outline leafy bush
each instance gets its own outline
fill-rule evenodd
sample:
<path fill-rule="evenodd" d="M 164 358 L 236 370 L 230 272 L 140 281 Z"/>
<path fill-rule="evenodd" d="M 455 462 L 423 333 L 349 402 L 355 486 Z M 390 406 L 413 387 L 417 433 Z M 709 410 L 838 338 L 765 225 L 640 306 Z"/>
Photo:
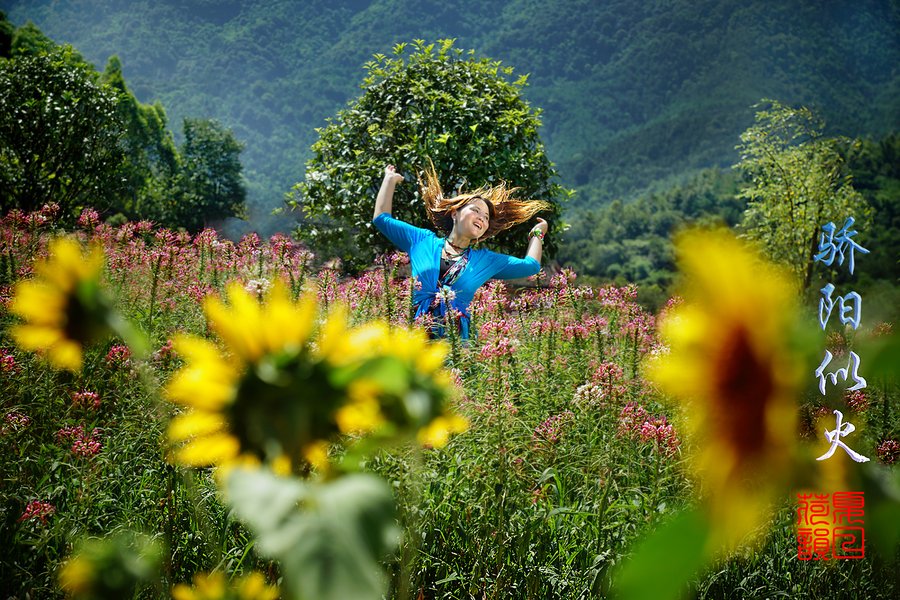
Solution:
<path fill-rule="evenodd" d="M 413 52 L 404 59 L 408 44 L 397 44 L 392 58 L 379 54 L 364 66 L 368 73 L 363 82 L 365 92 L 319 131 L 320 138 L 313 146 L 314 157 L 307 162 L 306 179 L 295 186 L 288 204 L 303 210 L 304 221 L 299 230 L 301 237 L 356 263 L 369 262 L 377 250 L 387 250 L 387 243 L 371 225 L 371 210 L 385 164 L 392 164 L 411 181 L 399 187 L 394 199 L 394 216 L 413 224 L 427 226 L 425 211 L 417 201 L 416 175 L 432 160 L 440 176 L 445 193 L 502 181 L 521 187 L 520 196 L 558 202 L 566 197 L 566 191 L 553 180 L 557 176 L 538 135 L 539 113 L 523 100 L 520 92 L 528 76 L 508 81 L 513 69 L 490 60 L 453 48 L 453 40 L 442 40 L 438 48 L 417 39 L 412 46 Z M 497 236 L 495 243 L 502 251 L 524 250 L 525 240 L 522 227 Z M 556 246 L 551 235 L 544 249 L 552 253 Z"/>

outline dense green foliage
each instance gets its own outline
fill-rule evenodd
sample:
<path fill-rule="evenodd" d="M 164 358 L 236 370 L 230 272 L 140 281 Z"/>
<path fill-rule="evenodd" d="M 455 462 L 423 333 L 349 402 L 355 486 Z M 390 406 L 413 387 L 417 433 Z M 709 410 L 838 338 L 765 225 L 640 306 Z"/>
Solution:
<path fill-rule="evenodd" d="M 649 191 L 630 202 L 614 201 L 597 209 L 574 209 L 569 216 L 570 228 L 566 233 L 558 259 L 562 264 L 575 266 L 600 281 L 639 283 L 640 300 L 650 307 L 660 307 L 671 291 L 675 271 L 670 237 L 679 227 L 689 224 L 724 224 L 737 227 L 743 216 L 747 201 L 740 194 L 740 189 L 752 189 L 755 184 L 738 169 L 727 171 L 711 169 L 698 172 L 682 182 L 674 181 L 656 191 Z M 853 214 L 858 218 L 866 213 L 869 217 L 858 229 L 860 243 L 871 252 L 857 261 L 855 275 L 861 288 L 872 287 L 878 280 L 893 286 L 900 280 L 900 173 L 897 158 L 900 154 L 900 137 L 892 134 L 880 140 L 844 140 L 820 137 L 816 145 L 825 152 L 817 158 L 832 161 L 834 181 L 844 186 L 840 193 L 852 196 L 860 195 L 865 206 Z M 847 214 L 830 210 L 818 223 L 811 224 L 815 230 L 831 220 L 841 227 Z M 794 175 L 803 175 L 798 180 L 775 178 L 772 185 L 802 185 L 808 174 L 795 169 Z M 846 269 L 830 269 L 829 276 L 835 282 L 847 280 Z M 826 195 L 825 200 L 829 205 L 835 199 Z M 817 271 L 826 269 L 817 263 Z"/>
<path fill-rule="evenodd" d="M 114 56 L 109 59 L 101 80 L 117 94 L 117 113 L 125 129 L 122 145 L 125 154 L 122 168 L 124 180 L 124 190 L 118 207 L 120 211 L 133 218 L 151 218 L 164 222 L 172 222 L 161 213 L 160 204 L 164 201 L 161 195 L 170 192 L 169 183 L 178 171 L 179 157 L 171 132 L 167 128 L 166 113 L 161 104 L 146 105 L 139 102 L 129 90 L 122 74 L 122 65 L 118 57 Z M 158 188 L 163 188 L 155 198 L 153 193 Z"/>
<path fill-rule="evenodd" d="M 112 91 L 100 85 L 92 68 L 79 62 L 71 53 L 63 49 L 35 56 L 23 56 L 15 60 L 0 60 L 0 164 L 0 205 L 4 209 L 19 208 L 30 212 L 50 201 L 57 202 L 67 215 L 73 215 L 77 207 L 92 203 L 103 208 L 109 207 L 121 191 L 123 154 L 119 144 L 124 128 L 116 112 L 117 98 Z"/>
<path fill-rule="evenodd" d="M 687 181 L 662 191 L 649 192 L 628 203 L 618 200 L 597 209 L 575 210 L 558 259 L 562 264 L 575 265 L 600 281 L 610 281 L 621 285 L 627 282 L 639 283 L 640 300 L 651 307 L 660 307 L 669 296 L 675 277 L 675 266 L 671 237 L 679 228 L 689 224 L 724 224 L 732 226 L 738 222 L 743 204 L 735 199 L 738 181 L 734 173 L 710 169 L 696 174 Z"/>
<path fill-rule="evenodd" d="M 250 201 L 278 205 L 284 192 L 300 179 L 318 128 L 357 92 L 358 70 L 375 53 L 388 53 L 395 43 L 415 39 L 457 38 L 457 45 L 515 66 L 519 73 L 531 73 L 525 97 L 544 110 L 542 136 L 566 186 L 580 190 L 576 202 L 596 208 L 599 201 L 627 198 L 650 183 L 690 170 L 734 164 L 736 138 L 753 122 L 752 105 L 765 97 L 816 107 L 831 126 L 830 134 L 883 136 L 900 121 L 900 77 L 894 67 L 900 60 L 900 4 L 895 0 L 840 0 L 826 3 L 804 0 L 770 3 L 735 0 L 663 0 L 658 2 L 561 0 L 549 4 L 527 0 L 441 2 L 414 0 L 355 0 L 351 2 L 233 2 L 133 0 L 125 4 L 108 0 L 8 0 L 10 17 L 19 24 L 31 19 L 56 40 L 72 43 L 97 65 L 115 53 L 122 57 L 127 77 L 141 101 L 161 100 L 178 123 L 186 115 L 216 117 L 248 145 L 244 155 Z"/>
<path fill-rule="evenodd" d="M 307 164 L 307 178 L 296 186 L 291 204 L 302 209 L 306 221 L 298 233 L 321 251 L 342 248 L 344 261 L 368 264 L 377 250 L 387 250 L 387 243 L 371 224 L 372 208 L 385 165 L 392 164 L 410 180 L 395 192 L 393 210 L 396 217 L 421 226 L 430 226 L 418 196 L 417 176 L 433 161 L 445 193 L 507 181 L 520 188 L 516 196 L 559 202 L 565 195 L 538 135 L 539 115 L 521 97 L 526 76 L 511 82 L 512 69 L 453 47 L 451 40 L 442 41 L 438 47 L 417 39 L 407 57 L 407 44 L 398 44 L 391 59 L 381 54 L 366 65 L 365 93 L 319 130 L 320 138 L 313 146 L 314 156 Z M 491 243 L 508 252 L 523 250 L 525 225 L 497 236 Z M 553 251 L 552 236 L 546 249 Z"/>
<path fill-rule="evenodd" d="M 119 57 L 111 56 L 101 75 L 70 46 L 58 46 L 31 23 L 15 28 L 0 14 L 0 24 L 11 33 L 8 56 L 0 61 L 0 104 L 5 108 L 0 119 L 0 206 L 31 211 L 50 201 L 59 205 L 67 219 L 72 220 L 84 206 L 94 206 L 107 215 L 121 214 L 124 218 L 151 219 L 160 224 L 197 231 L 205 225 L 243 214 L 246 194 L 239 154 L 243 148 L 231 131 L 211 119 L 184 119 L 184 143 L 177 149 L 161 103 L 149 105 L 139 102 L 125 82 Z"/>
<path fill-rule="evenodd" d="M 840 228 L 848 217 L 853 217 L 859 226 L 868 226 L 868 208 L 863 198 L 851 185 L 838 149 L 839 140 L 822 138 L 823 123 L 807 108 L 791 108 L 774 101 L 768 101 L 757 113 L 755 124 L 741 135 L 742 161 L 737 165 L 749 181 L 738 195 L 748 202 L 740 227 L 747 237 L 761 244 L 769 258 L 788 267 L 804 291 L 810 287 L 822 225 L 837 221 Z"/>
<path fill-rule="evenodd" d="M 858 265 L 860 281 L 884 280 L 897 284 L 900 280 L 900 134 L 895 133 L 876 141 L 869 139 L 861 140 L 844 149 L 845 159 L 852 175 L 852 184 L 867 201 L 872 212 L 870 222 L 864 230 L 860 229 L 860 238 L 866 241 L 863 245 L 871 251 Z"/>
<path fill-rule="evenodd" d="M 205 226 L 209 226 L 230 216 L 241 216 L 246 194 L 241 176 L 242 168 L 239 158 L 243 146 L 235 139 L 232 132 L 214 121 L 198 119 L 184 119 L 184 142 L 181 148 L 182 166 L 179 183 L 176 193 L 176 205 L 177 215 L 174 222 L 190 231 L 198 231 Z"/>

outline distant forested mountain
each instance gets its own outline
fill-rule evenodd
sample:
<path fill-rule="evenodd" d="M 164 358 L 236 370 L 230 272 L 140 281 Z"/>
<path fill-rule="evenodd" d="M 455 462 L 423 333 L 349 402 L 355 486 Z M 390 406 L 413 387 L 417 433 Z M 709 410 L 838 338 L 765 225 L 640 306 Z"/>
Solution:
<path fill-rule="evenodd" d="M 734 164 L 738 136 L 753 120 L 752 104 L 765 97 L 812 106 L 827 119 L 830 134 L 883 136 L 900 123 L 900 0 L 791 0 L 776 2 L 725 0 L 494 0 L 311 0 L 300 2 L 281 0 L 1 0 L 0 7 L 16 25 L 30 20 L 57 42 L 70 43 L 101 69 L 111 55 L 119 55 L 128 84 L 142 102 L 162 101 L 175 128 L 185 115 L 219 119 L 247 146 L 242 156 L 251 204 L 279 206 L 283 193 L 304 176 L 304 164 L 319 126 L 359 92 L 363 63 L 375 53 L 389 53 L 394 43 L 419 39 L 457 38 L 456 45 L 514 66 L 517 75 L 530 73 L 527 99 L 544 110 L 542 136 L 566 186 L 578 189 L 575 206 L 596 206 L 616 198 L 628 199 L 649 185 L 706 167 Z"/>

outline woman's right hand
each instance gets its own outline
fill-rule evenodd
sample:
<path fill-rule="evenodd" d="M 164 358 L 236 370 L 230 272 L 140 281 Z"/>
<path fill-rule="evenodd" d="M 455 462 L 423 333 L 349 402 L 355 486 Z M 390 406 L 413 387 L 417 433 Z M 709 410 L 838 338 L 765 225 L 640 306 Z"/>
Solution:
<path fill-rule="evenodd" d="M 384 176 L 385 180 L 391 183 L 396 184 L 404 180 L 404 176 L 397 172 L 394 165 L 387 165 L 385 168 L 385 174 Z"/>

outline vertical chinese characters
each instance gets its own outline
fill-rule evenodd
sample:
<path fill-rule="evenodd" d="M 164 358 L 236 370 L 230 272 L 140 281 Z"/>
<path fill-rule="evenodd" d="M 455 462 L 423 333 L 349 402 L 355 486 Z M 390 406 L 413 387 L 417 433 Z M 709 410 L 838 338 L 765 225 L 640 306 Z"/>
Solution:
<path fill-rule="evenodd" d="M 837 491 L 823 494 L 798 494 L 798 560 L 856 559 L 865 557 L 864 514 L 864 492 Z M 856 252 L 870 252 L 852 239 L 858 233 L 852 229 L 854 218 L 849 216 L 840 230 L 831 221 L 823 226 L 815 261 L 830 266 L 836 261 L 841 266 L 847 258 L 850 275 L 854 272 Z M 823 332 L 834 312 L 842 325 L 858 329 L 861 320 L 862 298 L 855 290 L 834 298 L 835 286 L 829 282 L 820 291 L 822 296 L 819 300 L 818 320 Z M 859 374 L 860 358 L 854 351 L 849 352 L 847 366 L 828 370 L 834 356 L 827 348 L 824 357 L 815 372 L 820 393 L 825 396 L 827 382 L 837 386 L 839 381 L 854 383 L 846 391 L 860 390 L 867 386 L 866 379 Z M 824 437 L 831 447 L 815 460 L 822 461 L 830 459 L 839 447 L 856 463 L 869 462 L 868 458 L 855 451 L 843 439 L 855 431 L 855 426 L 844 418 L 843 412 L 835 409 L 836 424 L 833 430 L 825 430 Z"/>

